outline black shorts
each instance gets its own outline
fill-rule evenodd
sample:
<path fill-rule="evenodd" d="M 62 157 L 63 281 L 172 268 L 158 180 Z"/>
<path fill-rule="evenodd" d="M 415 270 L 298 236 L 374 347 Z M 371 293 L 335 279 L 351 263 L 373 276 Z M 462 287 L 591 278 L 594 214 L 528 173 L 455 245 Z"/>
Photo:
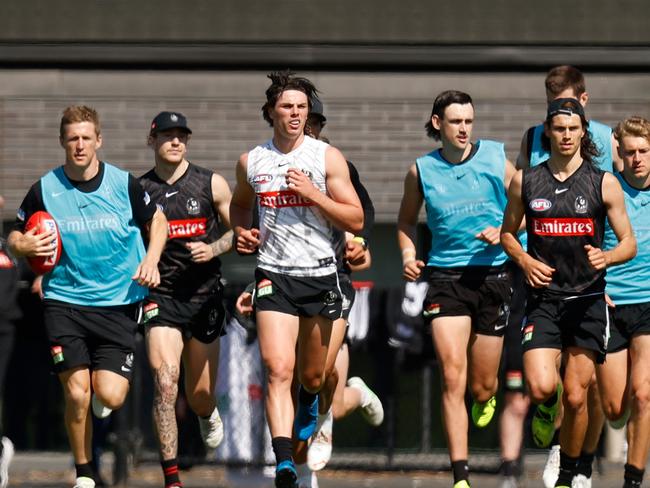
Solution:
<path fill-rule="evenodd" d="M 106 370 L 114 372 L 130 380 L 134 363 L 135 337 L 137 326 L 136 322 L 140 304 L 108 307 L 93 307 L 70 304 L 54 300 L 44 300 L 44 322 L 47 334 L 55 372 L 60 373 L 79 366 L 87 366 L 94 370 Z"/>
<path fill-rule="evenodd" d="M 634 304 L 618 305 L 613 309 L 610 309 L 612 319 L 610 329 L 610 337 L 607 346 L 607 353 L 613 353 L 628 348 L 632 336 L 640 334 L 650 334 L 650 302 Z"/>
<path fill-rule="evenodd" d="M 166 296 L 152 294 L 143 301 L 143 323 L 145 327 L 170 326 L 181 329 L 185 339 L 194 338 L 202 343 L 209 344 L 225 334 L 225 323 L 226 315 L 223 303 L 223 288 L 220 286 L 209 295 L 195 298 L 191 301 L 182 301 Z"/>
<path fill-rule="evenodd" d="M 354 303 L 356 293 L 349 276 L 350 275 L 339 273 L 339 281 L 340 287 L 342 294 L 342 318 L 346 320 L 349 318 L 350 312 Z"/>
<path fill-rule="evenodd" d="M 525 384 L 523 374 L 523 351 L 521 337 L 521 332 L 525 321 L 526 289 L 523 273 L 519 267 L 514 267 L 512 274 L 513 291 L 510 306 L 510 312 L 504 338 L 503 369 L 504 378 L 502 382 L 506 391 L 525 392 Z"/>
<path fill-rule="evenodd" d="M 474 333 L 499 337 L 504 335 L 509 314 L 509 305 L 511 294 L 511 275 L 507 265 L 496 267 L 471 267 L 447 269 L 443 268 L 427 268 L 429 288 L 423 304 L 423 317 L 427 323 L 436 318 L 450 316 L 470 316 Z"/>
<path fill-rule="evenodd" d="M 596 358 L 599 363 L 603 362 L 605 356 L 607 340 L 609 335 L 609 315 L 603 293 L 592 293 L 582 296 L 566 298 L 555 297 L 551 298 L 543 294 L 528 291 L 527 300 L 527 320 L 522 332 L 522 343 L 524 352 L 538 348 L 550 348 L 563 350 L 571 346 L 578 347 L 596 352 Z"/>
<path fill-rule="evenodd" d="M 255 272 L 256 284 L 255 303 L 256 311 L 276 311 L 300 317 L 311 317 L 320 315 L 328 319 L 335 320 L 342 317 L 342 308 L 343 296 L 337 273 L 320 277 L 295 277 L 271 272 L 263 269 L 257 268 Z"/>

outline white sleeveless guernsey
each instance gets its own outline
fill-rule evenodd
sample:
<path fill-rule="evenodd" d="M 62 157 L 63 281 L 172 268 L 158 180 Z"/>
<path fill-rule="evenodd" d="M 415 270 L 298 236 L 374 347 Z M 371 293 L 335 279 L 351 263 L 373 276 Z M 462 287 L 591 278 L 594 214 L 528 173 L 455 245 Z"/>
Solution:
<path fill-rule="evenodd" d="M 286 154 L 278 150 L 270 140 L 248 152 L 247 179 L 257 195 L 261 238 L 258 257 L 258 267 L 272 272 L 299 277 L 325 276 L 336 272 L 335 251 L 333 247 L 333 229 L 330 223 L 312 202 L 300 196 L 288 187 L 286 180 L 286 173 L 289 168 L 298 168 L 308 175 L 312 182 L 321 192 L 326 193 L 325 152 L 330 145 L 306 136 L 299 147 Z"/>

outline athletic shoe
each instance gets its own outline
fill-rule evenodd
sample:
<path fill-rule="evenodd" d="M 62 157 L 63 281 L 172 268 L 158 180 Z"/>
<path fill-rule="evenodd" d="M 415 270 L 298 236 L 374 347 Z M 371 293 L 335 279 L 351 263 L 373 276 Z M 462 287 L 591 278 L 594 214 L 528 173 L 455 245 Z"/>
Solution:
<path fill-rule="evenodd" d="M 611 421 L 610 419 L 609 424 L 613 429 L 619 430 L 623 428 L 626 424 L 629 419 L 631 413 L 631 409 L 628 407 L 621 417 L 618 419 Z"/>
<path fill-rule="evenodd" d="M 625 480 L 624 483 L 623 488 L 641 488 L 642 481 L 632 480 Z"/>
<path fill-rule="evenodd" d="M 308 449 L 307 458 L 307 464 L 310 470 L 314 471 L 318 471 L 324 468 L 331 458 L 332 449 L 333 416 L 331 407 L 325 415 L 319 415 L 316 433 Z"/>
<path fill-rule="evenodd" d="M 571 485 L 571 488 L 591 488 L 592 486 L 592 480 L 591 478 L 587 478 L 586 476 L 582 474 L 578 474 L 573 477 Z"/>
<path fill-rule="evenodd" d="M 96 395 L 93 392 L 91 402 L 92 411 L 97 418 L 103 419 L 107 417 L 111 414 L 112 411 L 113 410 L 103 405 Z"/>
<path fill-rule="evenodd" d="M 543 471 L 543 481 L 545 488 L 553 488 L 559 476 L 560 462 L 560 445 L 553 445 L 549 451 L 548 457 Z"/>
<path fill-rule="evenodd" d="M 498 488 L 519 488 L 520 486 L 517 477 L 513 476 L 508 476 L 503 478 L 501 483 Z"/>
<path fill-rule="evenodd" d="M 471 409 L 471 414 L 474 425 L 480 428 L 485 428 L 491 421 L 494 415 L 496 408 L 496 399 L 493 395 L 488 401 L 481 403 L 474 402 Z"/>
<path fill-rule="evenodd" d="M 75 484 L 73 488 L 95 488 L 96 485 L 93 479 L 86 477 L 77 477 L 76 480 Z"/>
<path fill-rule="evenodd" d="M 297 438 L 302 441 L 307 441 L 314 433 L 316 429 L 318 418 L 318 395 L 315 395 L 314 399 L 310 405 L 305 405 L 298 399 L 298 406 L 294 421 L 294 430 Z"/>
<path fill-rule="evenodd" d="M 205 418 L 199 417 L 199 423 L 201 435 L 204 443 L 208 448 L 213 449 L 219 446 L 224 437 L 224 431 L 223 424 L 216 406 L 209 418 Z"/>
<path fill-rule="evenodd" d="M 544 448 L 549 446 L 553 438 L 555 431 L 555 420 L 558 414 L 562 395 L 562 386 L 559 382 L 556 392 L 556 401 L 552 407 L 548 407 L 543 404 L 538 405 L 532 420 L 532 426 L 533 440 L 538 447 Z"/>
<path fill-rule="evenodd" d="M 453 488 L 471 488 L 471 487 L 468 481 L 466 480 L 461 480 L 453 485 Z"/>
<path fill-rule="evenodd" d="M 0 458 L 0 488 L 6 488 L 8 485 L 9 475 L 8 473 L 11 462 L 14 455 L 14 447 L 12 441 L 6 437 L 2 437 L 1 441 L 2 447 L 2 454 Z"/>
<path fill-rule="evenodd" d="M 380 399 L 378 397 L 365 383 L 360 377 L 353 377 L 348 379 L 347 386 L 360 390 L 361 394 L 361 412 L 366 421 L 373 426 L 378 426 L 383 422 L 384 416 L 383 406 Z"/>
<path fill-rule="evenodd" d="M 293 461 L 282 461 L 276 468 L 275 487 L 278 488 L 298 488 L 297 479 L 297 472 Z"/>
<path fill-rule="evenodd" d="M 297 483 L 298 481 L 298 488 L 319 488 L 317 478 L 315 473 L 311 471 L 307 464 L 300 464 L 296 465 L 296 469 L 298 476 Z"/>

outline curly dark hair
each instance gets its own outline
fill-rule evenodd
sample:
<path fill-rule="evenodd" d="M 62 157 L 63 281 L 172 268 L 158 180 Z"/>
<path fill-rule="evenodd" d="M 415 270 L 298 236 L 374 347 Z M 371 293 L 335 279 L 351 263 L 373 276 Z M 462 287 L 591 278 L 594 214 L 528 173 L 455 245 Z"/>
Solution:
<path fill-rule="evenodd" d="M 261 108 L 264 118 L 272 128 L 273 122 L 269 114 L 270 109 L 274 107 L 282 93 L 287 90 L 296 90 L 305 93 L 307 97 L 310 111 L 312 104 L 312 99 L 318 92 L 312 82 L 306 78 L 297 76 L 289 70 L 271 72 L 267 77 L 271 80 L 271 84 L 266 91 L 266 102 Z"/>
<path fill-rule="evenodd" d="M 455 103 L 464 105 L 465 104 L 473 105 L 472 97 L 468 94 L 460 91 L 452 90 L 447 90 L 439 94 L 434 101 L 431 114 L 425 126 L 426 131 L 428 136 L 437 141 L 440 141 L 440 131 L 434 128 L 431 120 L 434 115 L 437 115 L 440 119 L 444 119 L 444 110 L 450 105 Z"/>

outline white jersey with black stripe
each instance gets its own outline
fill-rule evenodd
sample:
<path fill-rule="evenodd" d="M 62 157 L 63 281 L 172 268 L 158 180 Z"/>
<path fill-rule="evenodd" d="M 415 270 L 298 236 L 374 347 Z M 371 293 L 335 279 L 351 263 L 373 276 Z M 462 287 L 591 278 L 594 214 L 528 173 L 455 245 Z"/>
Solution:
<path fill-rule="evenodd" d="M 247 179 L 257 196 L 261 241 L 258 258 L 258 267 L 272 272 L 301 277 L 325 276 L 336 272 L 336 262 L 333 244 L 333 229 L 330 223 L 313 203 L 297 194 L 287 186 L 286 173 L 289 168 L 301 169 L 321 192 L 326 193 L 325 153 L 329 145 L 305 135 L 304 141 L 294 150 L 286 154 L 278 150 L 270 140 L 248 152 Z"/>

